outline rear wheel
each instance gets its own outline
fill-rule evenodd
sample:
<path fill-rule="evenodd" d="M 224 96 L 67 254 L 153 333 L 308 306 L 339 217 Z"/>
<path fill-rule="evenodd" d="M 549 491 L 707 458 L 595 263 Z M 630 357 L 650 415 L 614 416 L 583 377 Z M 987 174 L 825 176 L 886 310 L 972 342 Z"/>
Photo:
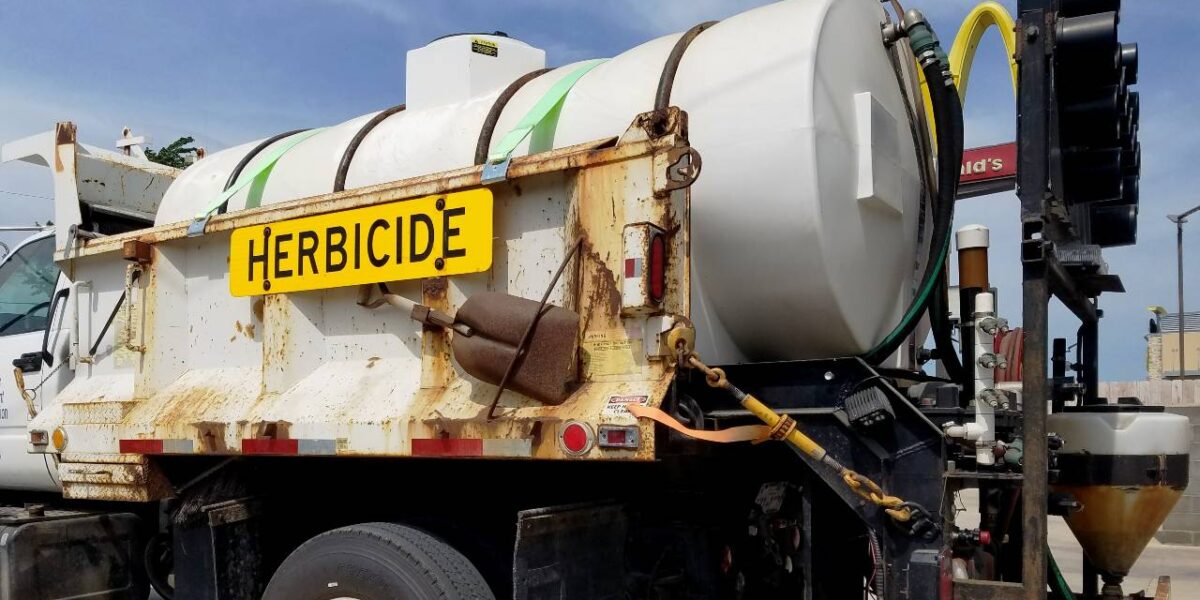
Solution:
<path fill-rule="evenodd" d="M 272 577 L 262 600 L 496 600 L 477 569 L 460 553 L 442 541 L 422 531 L 392 523 L 368 523 L 344 527 L 321 534 L 304 543 L 287 558 Z"/>

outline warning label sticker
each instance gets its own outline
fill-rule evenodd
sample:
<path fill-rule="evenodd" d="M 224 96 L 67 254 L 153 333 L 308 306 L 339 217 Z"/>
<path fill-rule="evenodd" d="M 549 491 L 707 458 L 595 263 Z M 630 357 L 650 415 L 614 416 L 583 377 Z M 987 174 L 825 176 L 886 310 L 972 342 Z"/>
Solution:
<path fill-rule="evenodd" d="M 635 372 L 638 368 L 635 353 L 641 352 L 643 342 L 639 339 L 627 339 L 623 330 L 619 332 L 589 332 L 581 344 L 585 372 L 592 376 L 620 375 Z"/>
<path fill-rule="evenodd" d="M 493 57 L 498 57 L 498 45 L 491 41 L 479 38 L 472 38 L 472 52 Z"/>
<path fill-rule="evenodd" d="M 645 406 L 649 404 L 649 397 L 646 395 L 615 395 L 609 397 L 607 402 L 602 410 L 601 414 L 605 416 L 625 416 L 629 415 L 627 407 L 632 405 Z"/>

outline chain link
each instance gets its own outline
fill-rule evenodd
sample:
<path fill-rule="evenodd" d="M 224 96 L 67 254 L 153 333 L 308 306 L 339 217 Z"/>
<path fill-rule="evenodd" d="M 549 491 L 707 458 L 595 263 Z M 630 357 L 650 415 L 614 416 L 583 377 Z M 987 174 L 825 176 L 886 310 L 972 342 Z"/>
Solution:
<path fill-rule="evenodd" d="M 42 377 L 42 380 L 39 384 L 32 388 L 28 388 L 22 391 L 31 393 L 31 401 L 37 399 L 37 393 L 66 362 L 67 361 L 60 361 L 58 365 Z"/>
<path fill-rule="evenodd" d="M 889 495 L 872 479 L 838 464 L 834 461 L 829 461 L 833 465 L 837 465 L 838 474 L 844 483 L 853 493 L 879 507 L 897 523 L 905 526 L 905 530 L 908 534 L 934 537 L 940 532 L 940 528 L 925 509 L 916 503 L 905 501 L 898 497 Z M 693 368 L 703 373 L 709 386 L 732 391 L 732 387 L 722 369 L 708 366 L 694 352 L 690 352 L 686 345 L 681 343 L 676 346 L 677 356 L 677 364 L 684 368 Z M 783 416 L 772 432 L 771 439 L 785 439 L 796 427 L 796 422 L 788 417 Z M 783 434 L 777 437 L 774 435 L 777 431 Z"/>

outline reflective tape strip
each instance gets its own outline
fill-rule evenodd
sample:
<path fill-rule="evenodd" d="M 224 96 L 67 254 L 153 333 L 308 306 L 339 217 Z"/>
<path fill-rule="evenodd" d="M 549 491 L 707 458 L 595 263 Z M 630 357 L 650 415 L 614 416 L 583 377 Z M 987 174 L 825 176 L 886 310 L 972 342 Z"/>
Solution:
<path fill-rule="evenodd" d="M 465 457 L 476 456 L 483 456 L 483 439 L 433 438 L 431 439 L 412 439 L 411 444 L 411 456 Z"/>
<path fill-rule="evenodd" d="M 298 441 L 298 453 L 302 455 L 336 455 L 337 441 L 333 439 L 302 439 Z"/>
<path fill-rule="evenodd" d="M 119 451 L 123 454 L 161 454 L 163 450 L 163 440 L 159 439 L 123 439 L 119 441 Z"/>
<path fill-rule="evenodd" d="M 532 457 L 532 439 L 480 439 L 458 438 L 430 438 L 428 439 L 412 439 L 411 444 L 411 456 L 442 457 Z"/>
<path fill-rule="evenodd" d="M 194 442 L 189 439 L 123 439 L 118 441 L 120 453 L 139 454 L 190 454 L 194 452 Z"/>
<path fill-rule="evenodd" d="M 241 448 L 242 454 L 264 454 L 287 455 L 294 455 L 298 454 L 299 446 L 299 440 L 293 439 L 281 439 L 260 438 L 256 439 L 243 439 Z"/>
<path fill-rule="evenodd" d="M 194 445 L 192 440 L 188 439 L 164 439 L 162 451 L 165 454 L 190 454 L 194 452 Z"/>
<path fill-rule="evenodd" d="M 483 455 L 493 457 L 532 457 L 532 439 L 485 439 L 483 442 Z"/>
<path fill-rule="evenodd" d="M 625 278 L 639 278 L 642 274 L 642 258 L 626 258 L 624 265 L 624 274 Z"/>

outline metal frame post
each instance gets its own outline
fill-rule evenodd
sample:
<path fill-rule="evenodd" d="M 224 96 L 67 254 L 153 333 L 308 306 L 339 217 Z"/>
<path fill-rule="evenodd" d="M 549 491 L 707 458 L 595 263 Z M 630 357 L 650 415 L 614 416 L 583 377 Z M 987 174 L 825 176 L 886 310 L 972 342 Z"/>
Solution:
<path fill-rule="evenodd" d="M 1024 359 L 1023 370 L 1023 436 L 1024 450 L 1022 507 L 1022 565 L 1023 597 L 1027 600 L 1045 600 L 1048 463 L 1046 432 L 1046 406 L 1050 396 L 1046 359 L 1050 290 L 1047 278 L 1047 251 L 1052 249 L 1045 238 L 1046 203 L 1049 193 L 1049 113 L 1052 100 L 1046 40 L 1052 17 L 1048 0 L 1023 0 L 1019 3 L 1018 48 L 1019 77 L 1018 112 L 1018 194 L 1021 204 L 1022 235 Z"/>

